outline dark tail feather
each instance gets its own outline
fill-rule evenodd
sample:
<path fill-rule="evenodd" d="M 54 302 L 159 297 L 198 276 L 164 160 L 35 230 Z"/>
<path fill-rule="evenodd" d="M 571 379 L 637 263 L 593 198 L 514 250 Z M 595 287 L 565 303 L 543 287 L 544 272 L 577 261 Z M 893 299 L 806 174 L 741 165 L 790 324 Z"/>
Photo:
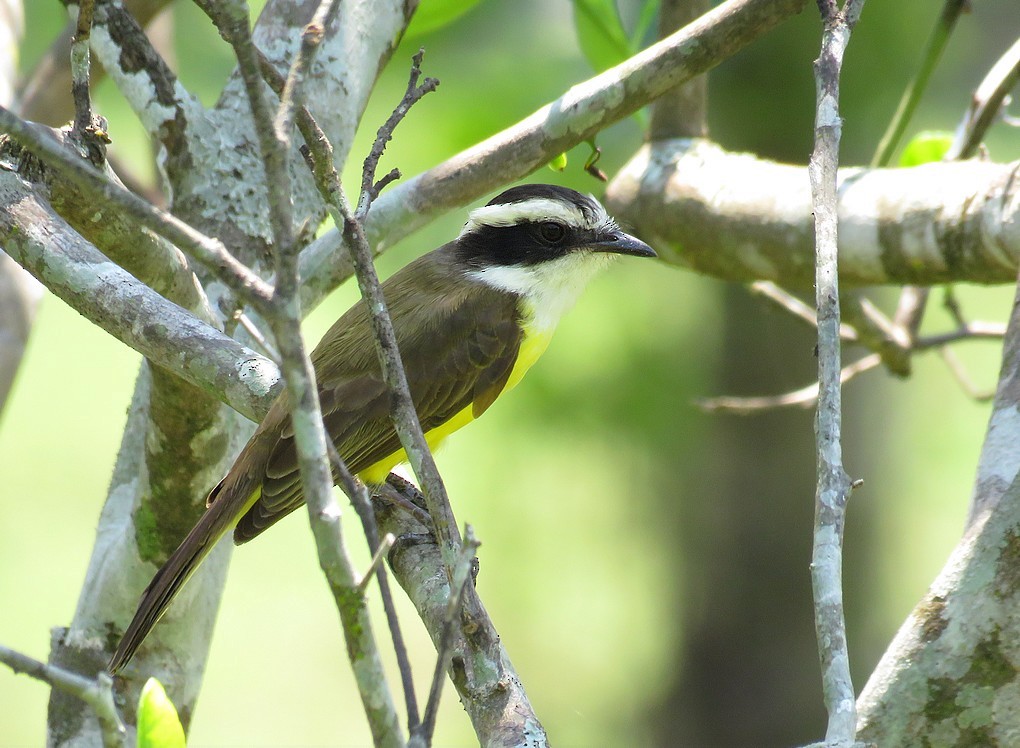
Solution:
<path fill-rule="evenodd" d="M 143 593 L 137 609 L 106 669 L 114 675 L 126 665 L 149 632 L 163 614 L 182 586 L 218 541 L 230 528 L 236 518 L 230 510 L 229 501 L 214 502 L 180 545 L 160 569 Z M 213 491 L 214 495 L 221 489 L 219 485 Z"/>

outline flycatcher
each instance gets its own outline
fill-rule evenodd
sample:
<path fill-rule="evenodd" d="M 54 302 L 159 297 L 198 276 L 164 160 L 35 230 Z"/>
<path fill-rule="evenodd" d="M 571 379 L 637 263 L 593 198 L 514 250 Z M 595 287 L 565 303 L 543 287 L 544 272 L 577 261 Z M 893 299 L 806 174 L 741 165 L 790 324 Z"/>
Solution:
<path fill-rule="evenodd" d="M 382 285 L 418 417 L 431 447 L 487 410 L 497 397 L 513 388 L 546 348 L 560 316 L 572 306 L 589 280 L 615 255 L 656 256 L 647 244 L 621 231 L 599 202 L 572 190 L 552 185 L 526 185 L 511 188 L 471 213 L 459 237 L 403 267 Z M 107 668 L 114 674 L 125 665 L 187 579 L 221 537 L 232 528 L 235 544 L 246 543 L 304 503 L 286 392 L 277 399 L 225 477 L 210 492 L 207 511 L 151 581 Z M 332 326 L 311 354 L 326 430 L 349 469 L 370 485 L 383 482 L 391 469 L 406 458 L 390 420 L 390 398 L 376 354 L 368 308 L 360 301 Z"/>

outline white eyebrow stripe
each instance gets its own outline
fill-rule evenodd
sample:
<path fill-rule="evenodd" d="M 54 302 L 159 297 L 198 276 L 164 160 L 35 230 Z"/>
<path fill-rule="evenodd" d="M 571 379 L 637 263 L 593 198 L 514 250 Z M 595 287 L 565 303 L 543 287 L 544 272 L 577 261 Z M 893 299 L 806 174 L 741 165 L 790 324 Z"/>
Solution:
<path fill-rule="evenodd" d="M 509 226 L 528 221 L 559 220 L 574 227 L 589 227 L 589 222 L 580 209 L 562 202 L 546 198 L 531 198 L 520 202 L 482 206 L 472 211 L 460 236 L 484 226 Z"/>

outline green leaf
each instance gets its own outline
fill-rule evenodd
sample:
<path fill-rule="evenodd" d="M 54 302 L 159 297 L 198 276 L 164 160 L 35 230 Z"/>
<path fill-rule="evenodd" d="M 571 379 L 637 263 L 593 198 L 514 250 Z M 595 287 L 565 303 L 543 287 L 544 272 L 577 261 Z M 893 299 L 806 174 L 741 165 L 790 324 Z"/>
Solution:
<path fill-rule="evenodd" d="M 558 155 L 548 163 L 548 167 L 552 170 L 561 172 L 566 169 L 568 161 L 567 154 L 564 152 Z"/>
<path fill-rule="evenodd" d="M 645 0 L 642 6 L 639 17 L 631 36 L 631 48 L 636 51 L 642 48 L 645 39 L 658 15 L 660 5 L 659 0 Z"/>
<path fill-rule="evenodd" d="M 899 166 L 908 167 L 929 163 L 941 161 L 951 146 L 954 138 L 953 134 L 945 131 L 922 131 L 915 136 L 905 147 L 899 159 Z"/>
<path fill-rule="evenodd" d="M 615 0 L 573 0 L 575 25 L 579 44 L 589 63 L 596 72 L 600 72 L 621 62 L 631 56 L 634 51 L 622 24 Z"/>
<path fill-rule="evenodd" d="M 424 35 L 441 28 L 451 23 L 466 12 L 478 4 L 479 0 L 421 0 L 405 34 L 405 38 L 411 38 Z"/>
<path fill-rule="evenodd" d="M 143 687 L 138 703 L 137 718 L 137 748 L 184 748 L 186 744 L 185 735 L 176 710 L 159 681 L 150 677 Z"/>

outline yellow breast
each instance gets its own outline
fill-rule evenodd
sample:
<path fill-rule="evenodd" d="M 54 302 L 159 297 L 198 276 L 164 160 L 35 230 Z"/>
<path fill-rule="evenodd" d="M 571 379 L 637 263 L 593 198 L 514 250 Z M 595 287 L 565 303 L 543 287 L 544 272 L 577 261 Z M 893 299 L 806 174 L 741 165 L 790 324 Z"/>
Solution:
<path fill-rule="evenodd" d="M 529 368 L 537 361 L 547 348 L 552 336 L 552 329 L 534 330 L 526 326 L 517 359 L 502 393 L 509 391 L 519 383 Z M 474 419 L 470 404 L 441 425 L 427 432 L 424 437 L 433 453 L 447 437 Z M 406 451 L 400 449 L 359 473 L 359 477 L 368 484 L 377 484 L 383 482 L 394 466 L 407 461 Z"/>

